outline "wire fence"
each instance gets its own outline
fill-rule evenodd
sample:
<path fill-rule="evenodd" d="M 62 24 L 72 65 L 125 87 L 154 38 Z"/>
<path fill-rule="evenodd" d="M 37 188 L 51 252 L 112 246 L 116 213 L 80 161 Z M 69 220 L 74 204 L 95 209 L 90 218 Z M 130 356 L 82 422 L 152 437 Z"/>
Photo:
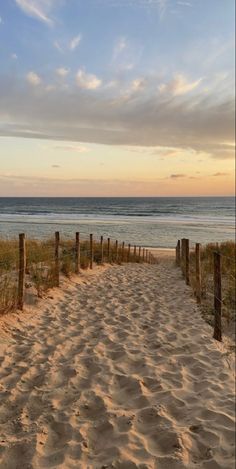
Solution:
<path fill-rule="evenodd" d="M 69 278 L 74 274 L 79 275 L 82 270 L 87 269 L 93 269 L 94 265 L 115 264 L 119 265 L 130 262 L 139 263 L 156 263 L 156 260 L 149 250 L 140 246 L 135 246 L 100 236 L 95 236 L 91 233 L 89 237 L 77 232 L 73 240 L 63 236 L 57 231 L 51 239 L 26 239 L 24 234 L 19 234 L 19 240 L 0 240 L 0 313 L 4 313 L 17 308 L 23 309 L 25 301 L 26 291 L 30 289 L 39 297 L 43 297 L 46 291 L 54 287 L 59 287 L 62 274 Z"/>
<path fill-rule="evenodd" d="M 207 320 L 214 328 L 213 338 L 222 341 L 222 334 L 231 324 L 233 332 L 235 331 L 236 307 L 236 296 L 235 287 L 236 283 L 235 260 L 235 242 L 230 242 L 218 243 L 201 246 L 200 243 L 196 243 L 184 238 L 177 241 L 176 252 L 176 263 L 181 269 L 187 285 L 191 286 L 197 301 L 201 306 L 204 315 Z"/>

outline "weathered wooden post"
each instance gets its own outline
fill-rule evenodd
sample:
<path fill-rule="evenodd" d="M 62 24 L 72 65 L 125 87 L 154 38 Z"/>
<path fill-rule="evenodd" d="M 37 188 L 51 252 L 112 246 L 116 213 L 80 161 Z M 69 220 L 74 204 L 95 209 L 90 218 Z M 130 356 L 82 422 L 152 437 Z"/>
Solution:
<path fill-rule="evenodd" d="M 19 262 L 18 283 L 18 298 L 17 307 L 21 310 L 23 310 L 24 302 L 25 281 L 26 267 L 26 258 L 25 239 L 25 235 L 26 234 L 23 233 L 19 234 Z"/>
<path fill-rule="evenodd" d="M 143 263 L 145 260 L 145 248 L 143 248 L 143 257 L 142 255 L 143 259 Z"/>
<path fill-rule="evenodd" d="M 130 260 L 130 254 L 131 246 L 129 243 L 128 245 L 127 260 L 128 263 Z"/>
<path fill-rule="evenodd" d="M 196 267 L 196 295 L 197 303 L 200 304 L 201 302 L 201 247 L 200 243 L 196 243 L 195 248 Z"/>
<path fill-rule="evenodd" d="M 93 238 L 93 234 L 90 234 L 90 269 L 93 269 L 93 263 L 94 253 Z"/>
<path fill-rule="evenodd" d="M 176 265 L 179 266 L 180 264 L 180 240 L 178 240 L 176 248 Z"/>
<path fill-rule="evenodd" d="M 190 283 L 190 261 L 189 244 L 189 239 L 186 239 L 185 242 L 185 275 L 186 285 L 189 285 Z"/>
<path fill-rule="evenodd" d="M 213 338 L 219 341 L 222 341 L 222 334 L 221 313 L 222 296 L 221 285 L 221 257 L 219 252 L 214 252 L 214 310 L 215 316 L 214 327 L 214 331 Z"/>
<path fill-rule="evenodd" d="M 135 244 L 134 249 L 134 262 L 136 262 L 136 256 L 137 248 Z"/>
<path fill-rule="evenodd" d="M 115 259 L 117 263 L 118 261 L 118 240 L 116 240 L 115 245 Z"/>
<path fill-rule="evenodd" d="M 184 263 L 185 251 L 185 238 L 182 238 L 181 241 L 181 270 L 184 276 L 185 276 L 185 271 L 184 267 L 185 261 Z"/>
<path fill-rule="evenodd" d="M 60 267 L 59 252 L 60 236 L 59 232 L 55 232 L 55 286 L 59 287 L 60 281 Z"/>
<path fill-rule="evenodd" d="M 145 261 L 147 264 L 148 260 L 148 251 L 146 248 L 145 253 Z"/>
<path fill-rule="evenodd" d="M 124 262 L 124 256 L 125 244 L 126 243 L 122 242 L 122 250 L 121 257 L 121 261 Z"/>
<path fill-rule="evenodd" d="M 108 238 L 107 241 L 107 257 L 109 263 L 110 261 L 110 238 Z"/>
<path fill-rule="evenodd" d="M 78 274 L 80 273 L 80 233 L 78 232 L 76 232 L 76 237 L 75 254 L 75 273 Z"/>
<path fill-rule="evenodd" d="M 139 245 L 139 249 L 138 260 L 140 264 L 141 258 L 141 248 Z"/>
<path fill-rule="evenodd" d="M 101 264 L 105 263 L 104 262 L 104 253 L 103 240 L 103 236 L 101 236 L 101 243 L 100 241 L 101 249 Z"/>

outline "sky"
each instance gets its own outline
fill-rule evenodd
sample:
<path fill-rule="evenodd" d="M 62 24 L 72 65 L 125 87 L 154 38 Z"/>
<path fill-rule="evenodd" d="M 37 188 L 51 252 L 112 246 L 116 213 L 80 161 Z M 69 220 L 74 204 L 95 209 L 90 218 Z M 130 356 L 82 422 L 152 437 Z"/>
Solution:
<path fill-rule="evenodd" d="M 0 3 L 0 196 L 165 196 L 234 195 L 234 90 L 235 0 L 5 0 Z"/>

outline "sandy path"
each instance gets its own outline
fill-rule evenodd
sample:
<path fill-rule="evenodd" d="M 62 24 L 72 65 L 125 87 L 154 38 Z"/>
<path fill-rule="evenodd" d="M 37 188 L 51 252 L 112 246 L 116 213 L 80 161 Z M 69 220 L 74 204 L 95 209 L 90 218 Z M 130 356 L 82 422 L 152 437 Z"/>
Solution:
<path fill-rule="evenodd" d="M 5 339 L 5 350 L 0 357 L 0 469 L 61 468 L 134 468 L 177 469 L 182 468 L 233 469 L 234 416 L 233 375 L 224 348 L 212 339 L 212 329 L 202 320 L 189 290 L 184 284 L 179 272 L 170 260 L 154 266 L 132 264 L 108 269 L 90 276 L 90 281 L 81 285 L 73 284 L 62 291 L 52 293 L 55 299 L 40 301 L 41 312 L 23 315 L 15 328 L 10 324 L 11 336 Z"/>

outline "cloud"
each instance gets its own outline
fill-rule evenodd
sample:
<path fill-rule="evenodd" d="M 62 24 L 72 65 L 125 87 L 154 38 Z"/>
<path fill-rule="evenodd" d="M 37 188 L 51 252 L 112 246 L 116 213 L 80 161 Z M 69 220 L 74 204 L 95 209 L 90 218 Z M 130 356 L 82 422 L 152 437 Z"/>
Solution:
<path fill-rule="evenodd" d="M 131 90 L 133 92 L 138 92 L 144 89 L 146 84 L 146 80 L 143 78 L 136 78 L 138 79 L 134 79 L 131 83 L 130 91 Z"/>
<path fill-rule="evenodd" d="M 184 178 L 187 176 L 184 174 L 173 174 L 169 176 L 171 177 L 169 178 L 174 179 Z"/>
<path fill-rule="evenodd" d="M 3 21 L 1 15 L 0 18 L 0 24 L 3 24 Z"/>
<path fill-rule="evenodd" d="M 176 75 L 174 79 L 167 83 L 163 83 L 159 85 L 159 89 L 160 93 L 169 94 L 174 96 L 178 96 L 186 94 L 195 89 L 199 86 L 202 80 L 202 77 L 197 80 L 193 82 L 188 82 L 186 78 L 183 75 L 179 74 L 180 75 Z"/>
<path fill-rule="evenodd" d="M 215 91 L 211 94 L 196 94 L 194 101 L 191 95 L 163 97 L 150 87 L 148 78 L 143 91 L 135 94 L 135 99 L 130 99 L 125 102 L 113 100 L 120 91 L 120 85 L 111 90 L 101 86 L 101 81 L 95 75 L 91 75 L 79 70 L 77 86 L 66 89 L 57 88 L 51 91 L 47 90 L 40 86 L 39 93 L 35 93 L 31 82 L 22 83 L 21 79 L 10 75 L 0 77 L 0 135 L 42 138 L 80 142 L 146 147 L 167 147 L 176 151 L 181 149 L 191 151 L 194 157 L 223 159 L 228 158 L 234 158 L 234 149 L 232 145 L 234 141 L 234 97 L 229 94 L 225 95 L 219 94 Z M 90 89 L 94 93 L 84 93 Z M 95 92 L 99 86 L 99 93 Z"/>
<path fill-rule="evenodd" d="M 90 90 L 94 90 L 100 87 L 102 83 L 102 80 L 100 79 L 95 75 L 91 74 L 87 74 L 84 70 L 80 69 L 81 70 L 78 70 L 76 77 L 76 82 L 79 88 Z"/>
<path fill-rule="evenodd" d="M 189 7 L 192 7 L 192 4 L 190 2 L 184 1 L 179 1 L 178 0 L 177 5 Z"/>
<path fill-rule="evenodd" d="M 200 143 L 195 145 L 195 146 L 199 152 L 203 150 L 208 153 L 209 156 L 215 159 L 224 160 L 230 159 L 234 159 L 235 157 L 235 146 L 234 142 L 235 136 L 235 132 L 232 131 L 232 143 L 227 143 L 217 142 L 217 144 L 212 142 L 210 143 L 204 143 L 203 145 Z M 232 103 L 232 123 L 234 120 L 233 116 L 234 112 L 234 106 Z"/>
<path fill-rule="evenodd" d="M 133 69 L 140 59 L 143 49 L 143 45 L 138 47 L 137 43 L 133 44 L 125 36 L 118 38 L 115 42 L 113 49 L 112 58 L 112 67 L 116 69 L 119 73 L 125 71 L 129 71 Z"/>
<path fill-rule="evenodd" d="M 104 89 L 112 89 L 112 90 L 118 87 L 119 85 L 119 81 L 117 80 L 112 80 L 110 81 L 105 84 L 104 85 Z"/>
<path fill-rule="evenodd" d="M 125 37 L 121 37 L 116 40 L 113 50 L 113 60 L 116 60 L 121 53 L 126 49 L 128 45 L 127 40 Z"/>
<path fill-rule="evenodd" d="M 57 75 L 61 76 L 59 77 L 64 77 L 68 75 L 70 70 L 62 67 L 61 67 L 57 69 L 56 70 Z"/>
<path fill-rule="evenodd" d="M 15 0 L 16 3 L 19 7 L 25 14 L 29 16 L 37 19 L 40 21 L 49 25 L 52 25 L 53 23 L 52 19 L 48 16 L 52 8 L 56 3 L 56 0 Z"/>
<path fill-rule="evenodd" d="M 121 93 L 120 96 L 115 98 L 113 102 L 113 105 L 125 103 L 132 100 L 137 98 L 140 93 L 145 89 L 146 85 L 146 80 L 143 78 L 138 78 L 133 80 L 132 80 L 125 90 L 121 89 Z M 105 90 L 107 88 L 106 84 L 105 86 Z M 120 82 L 120 86 L 121 88 L 121 84 Z"/>
<path fill-rule="evenodd" d="M 62 166 L 55 164 L 54 164 L 50 167 L 55 168 L 60 168 Z"/>
<path fill-rule="evenodd" d="M 58 41 L 55 40 L 53 43 L 54 47 L 60 52 L 62 52 L 60 53 L 64 52 L 64 50 Z"/>
<path fill-rule="evenodd" d="M 227 176 L 229 173 L 222 172 L 218 172 L 214 174 L 211 176 L 216 177 Z"/>
<path fill-rule="evenodd" d="M 167 10 L 169 0 L 157 0 L 156 2 L 158 6 L 159 10 L 160 19 L 163 19 L 165 14 Z"/>
<path fill-rule="evenodd" d="M 12 53 L 11 56 L 11 57 L 13 60 L 17 60 L 18 58 L 17 54 L 16 53 Z"/>
<path fill-rule="evenodd" d="M 77 35 L 79 36 L 75 36 L 70 42 L 69 47 L 71 50 L 75 50 L 78 46 L 80 43 L 82 38 L 81 35 Z"/>
<path fill-rule="evenodd" d="M 87 147 L 79 145 L 72 144 L 68 144 L 66 145 L 58 145 L 54 146 L 55 149 L 60 150 L 73 152 L 82 153 L 86 153 L 90 151 L 91 150 Z"/>
<path fill-rule="evenodd" d="M 38 86 L 42 81 L 40 77 L 34 72 L 33 71 L 29 72 L 26 76 L 26 78 L 28 82 L 29 83 L 34 86 Z"/>

